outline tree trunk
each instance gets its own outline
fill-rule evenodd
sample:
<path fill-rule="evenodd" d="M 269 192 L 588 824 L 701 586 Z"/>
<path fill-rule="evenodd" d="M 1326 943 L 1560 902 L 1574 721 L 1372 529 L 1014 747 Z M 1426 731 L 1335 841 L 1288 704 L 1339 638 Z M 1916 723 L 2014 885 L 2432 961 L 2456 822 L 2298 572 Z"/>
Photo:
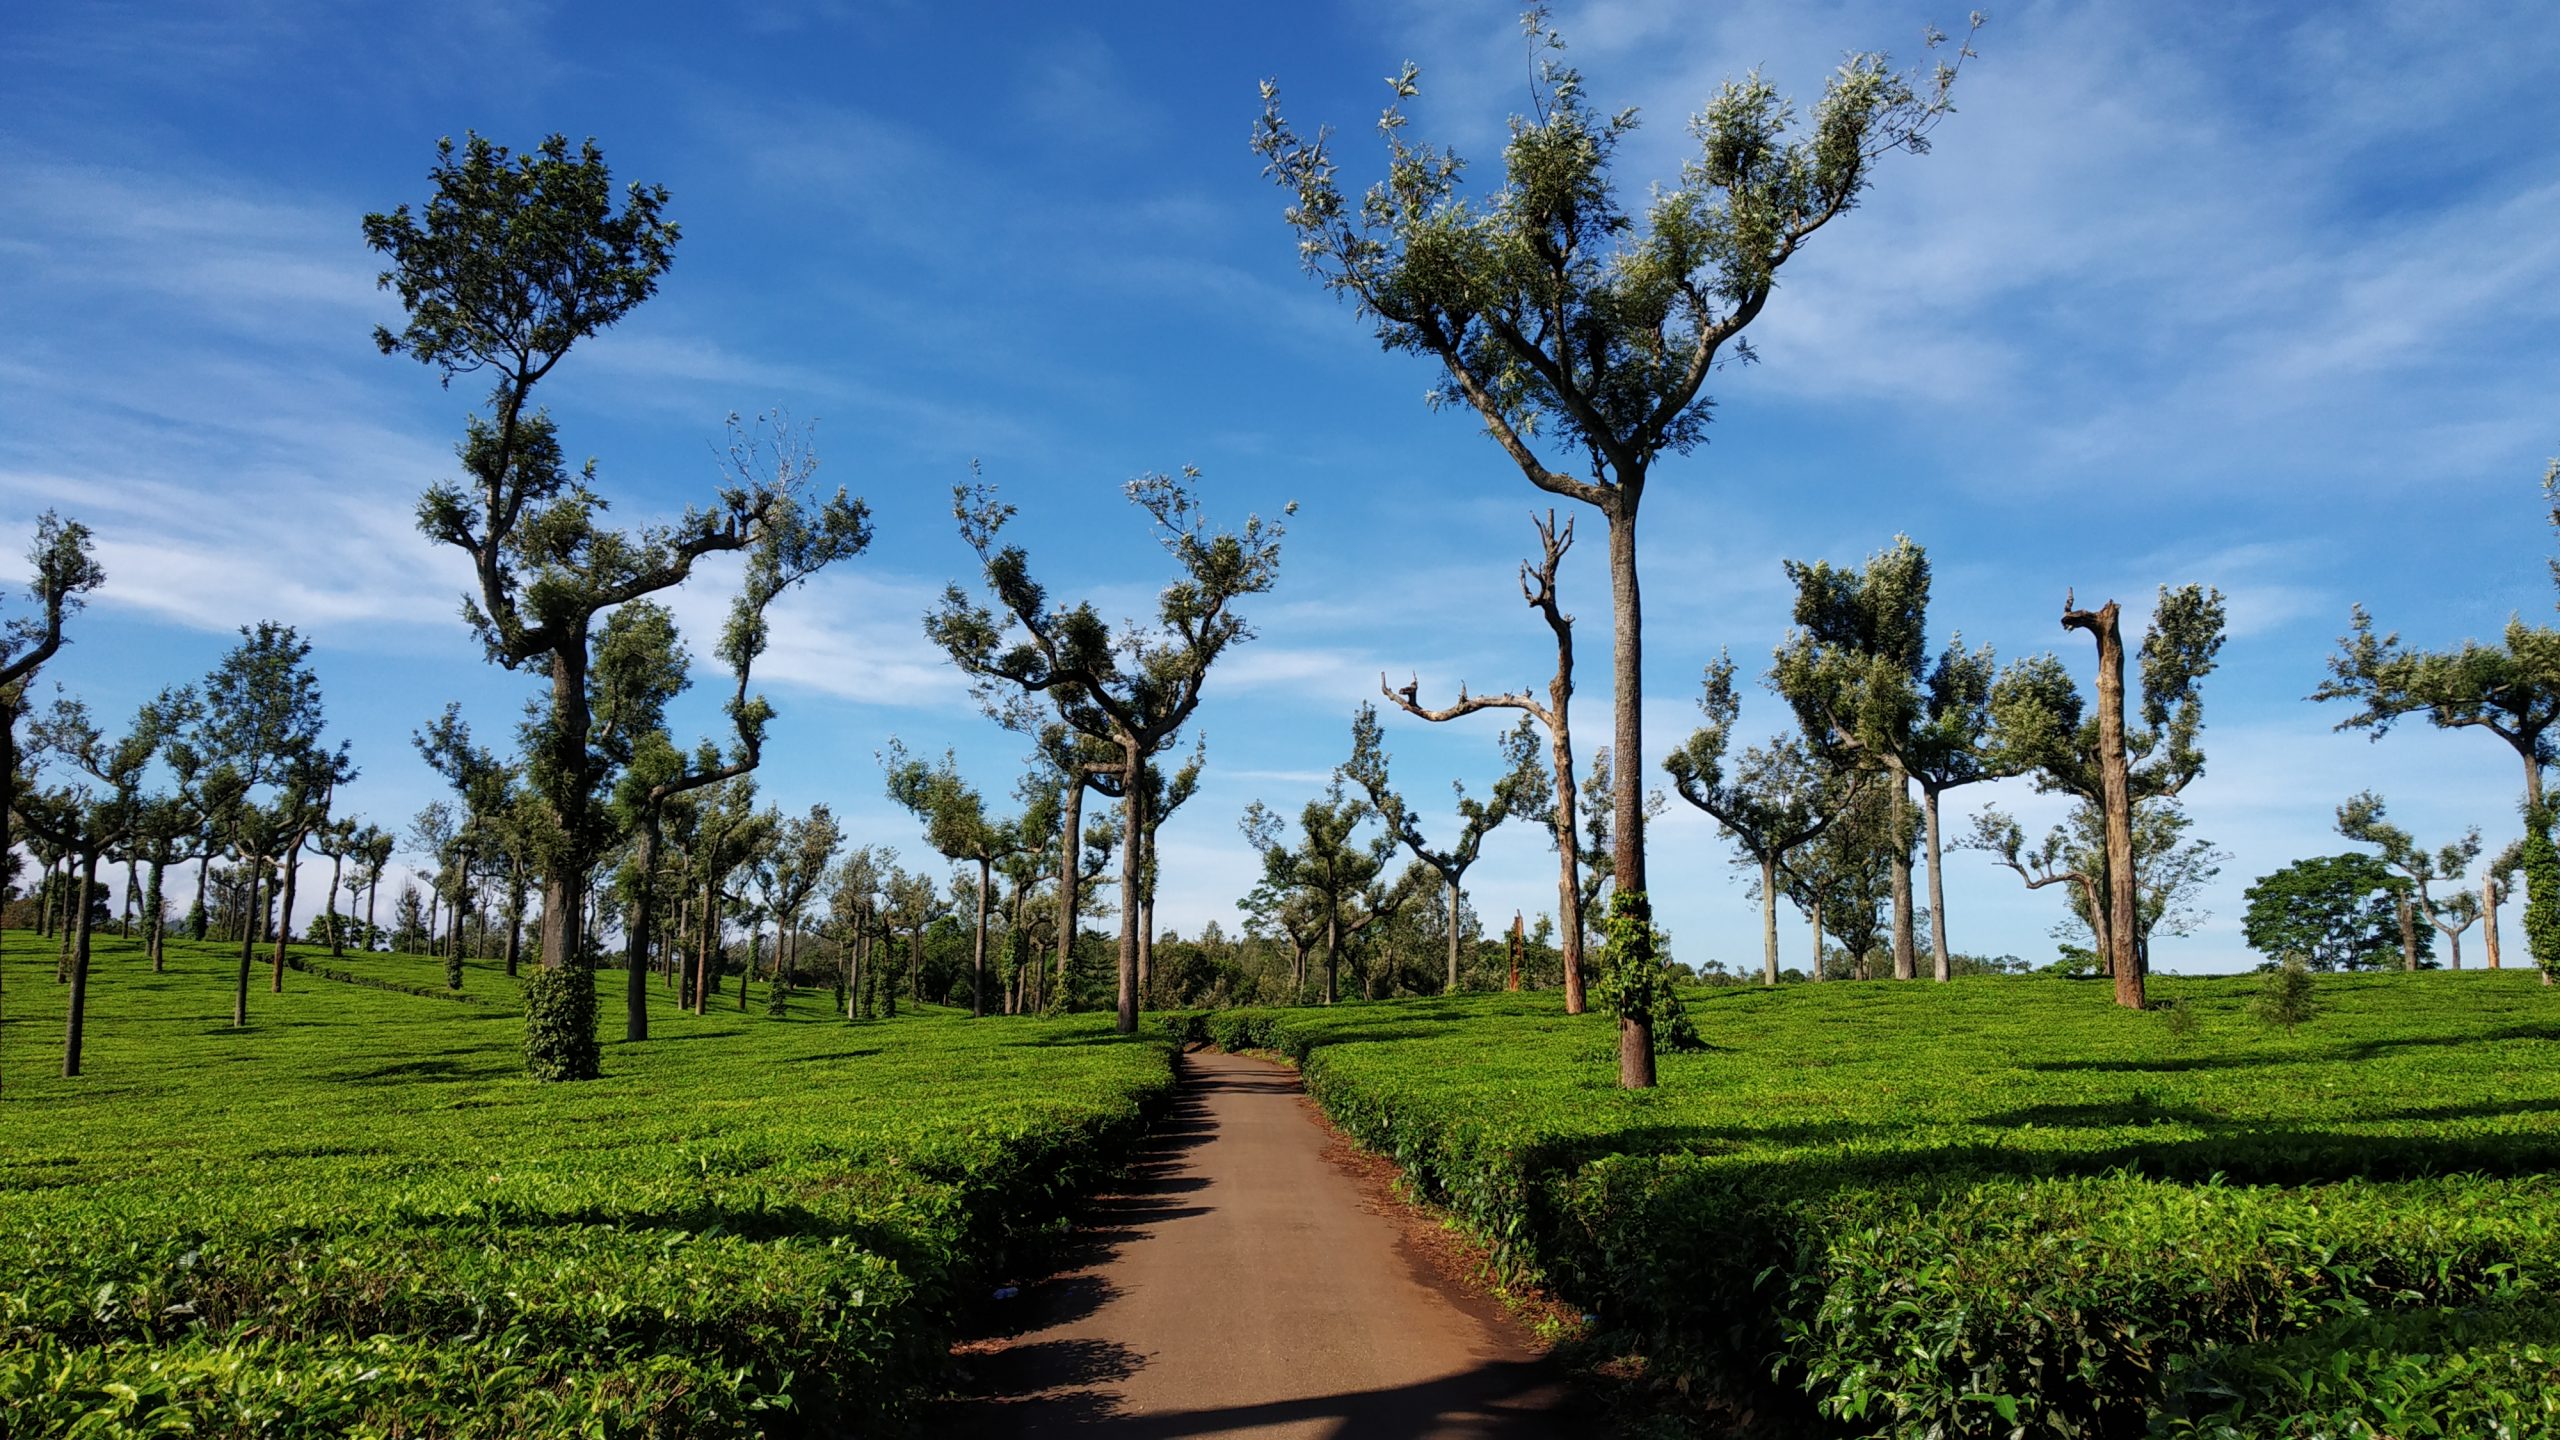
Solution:
<path fill-rule="evenodd" d="M 2404 961 L 2404 971 L 2414 973 L 2419 968 L 2416 942 L 2417 932 L 2414 919 L 2414 907 L 2404 893 L 2397 900 L 2398 920 L 2402 938 Z"/>
<path fill-rule="evenodd" d="M 381 875 L 378 869 L 368 871 L 366 919 L 368 929 L 367 944 L 369 949 L 378 929 L 376 922 L 378 894 Z"/>
<path fill-rule="evenodd" d="M 1642 897 L 1648 895 L 1644 839 L 1643 776 L 1641 603 L 1636 550 L 1636 519 L 1643 478 L 1641 472 L 1622 475 L 1607 517 L 1613 617 L 1614 792 L 1613 883 L 1619 895 Z M 1650 1088 L 1657 1082 L 1651 1018 L 1620 1018 L 1620 1084 L 1627 1089 Z M 1639 899 L 1640 920 L 1649 923 L 1649 902 Z"/>
<path fill-rule="evenodd" d="M 1135 1033 L 1139 1006 L 1137 932 L 1142 809 L 1141 795 L 1143 771 L 1140 749 L 1134 740 L 1123 740 L 1123 848 L 1121 868 L 1121 935 L 1119 957 L 1117 1032 L 1124 1034 Z"/>
<path fill-rule="evenodd" d="M 1069 970 L 1077 930 L 1081 855 L 1081 827 L 1085 776 L 1071 761 L 1065 780 L 1066 788 L 1062 803 L 1062 827 L 1057 907 L 1057 940 L 1058 950 L 1055 992 L 1060 1005 L 1071 992 Z"/>
<path fill-rule="evenodd" d="M 1460 890 L 1455 878 L 1444 878 L 1448 910 L 1446 973 L 1443 993 L 1456 994 L 1460 986 Z"/>
<path fill-rule="evenodd" d="M 2484 944 L 2487 968 L 2494 970 L 2501 968 L 2497 910 L 2499 894 L 2495 875 L 2484 874 L 2482 881 L 2482 904 L 2484 927 Z"/>
<path fill-rule="evenodd" d="M 74 949 L 66 1023 L 65 1047 L 62 1072 L 66 1079 L 80 1076 L 85 1010 L 85 997 L 89 966 L 92 930 L 90 898 L 99 857 L 95 851 L 84 856 L 77 887 Z"/>
<path fill-rule="evenodd" d="M 337 898 L 343 878 L 343 853 L 332 853 L 332 875 L 326 912 L 332 958 L 343 957 L 342 926 L 338 916 Z"/>
<path fill-rule="evenodd" d="M 1812 977 L 1817 983 L 1825 978 L 1826 966 L 1824 947 L 1821 907 L 1818 901 L 1810 909 L 1811 939 L 1813 950 Z"/>
<path fill-rule="evenodd" d="M 2463 969 L 2460 944 L 2460 931 L 2454 928 L 2438 925 L 2448 937 L 2448 961 L 2451 969 L 2457 971 Z"/>
<path fill-rule="evenodd" d="M 977 897 L 973 949 L 972 1018 L 984 1017 L 983 994 L 992 879 L 992 864 L 990 859 L 982 855 L 979 860 L 981 873 Z"/>
<path fill-rule="evenodd" d="M 264 871 L 263 860 L 245 856 L 243 868 L 247 871 L 247 890 L 244 897 L 238 969 L 232 1025 L 236 1028 L 245 1026 L 247 1017 L 247 998 L 257 936 L 249 918 L 257 911 L 258 894 Z"/>
<path fill-rule="evenodd" d="M 214 857 L 215 846 L 208 835 L 204 840 L 204 853 L 198 861 L 191 938 L 200 944 L 206 939 L 210 916 L 206 905 L 210 870 Z"/>
<path fill-rule="evenodd" d="M 281 904 L 272 953 L 271 993 L 282 993 L 298 874 L 299 854 L 304 838 L 297 835 L 282 863 L 282 875 L 279 890 Z"/>
<path fill-rule="evenodd" d="M 1913 890 L 1908 830 L 1909 820 L 1909 778 L 1898 765 L 1887 770 L 1892 779 L 1891 808 L 1892 847 L 1890 851 L 1892 911 L 1892 949 L 1895 980 L 1902 981 L 1916 979 L 1916 951 Z"/>
<path fill-rule="evenodd" d="M 128 941 L 132 936 L 132 918 L 138 890 L 138 879 L 136 871 L 136 856 L 129 851 L 124 858 L 125 872 L 125 882 L 121 915 L 120 938 Z"/>
<path fill-rule="evenodd" d="M 148 874 L 146 901 L 145 933 L 147 953 L 154 973 L 165 973 L 165 902 L 163 886 L 165 874 L 167 848 L 164 844 L 154 855 Z M 0 834 L 0 846 L 6 846 L 5 834 Z"/>
<path fill-rule="evenodd" d="M 521 946 L 526 889 L 521 863 L 511 864 L 508 898 L 509 928 L 505 943 L 504 962 L 506 976 L 513 978 L 518 975 L 521 958 Z"/>
<path fill-rule="evenodd" d="M 649 941 L 654 923 L 655 873 L 659 826 L 655 812 L 645 812 L 636 830 L 633 872 L 637 878 L 632 910 L 626 929 L 626 1042 L 640 1042 L 649 1039 L 647 968 Z M 508 970 L 514 970 L 514 935 L 511 927 L 508 945 Z"/>
<path fill-rule="evenodd" d="M 707 1015 L 707 997 L 712 983 L 714 959 L 718 952 L 719 918 L 717 912 L 720 879 L 715 873 L 706 883 L 697 938 L 697 959 L 692 990 L 687 998 L 696 1016 Z"/>
<path fill-rule="evenodd" d="M 1336 913 L 1328 916 L 1325 935 L 1326 983 L 1323 1002 L 1328 1007 L 1335 1002 L 1337 986 L 1339 945 L 1339 917 Z"/>
<path fill-rule="evenodd" d="M 1777 923 L 1777 866 L 1774 858 L 1762 857 L 1761 862 L 1764 953 L 1764 986 L 1774 987 L 1779 983 L 1780 963 Z"/>
<path fill-rule="evenodd" d="M 2124 659 L 2117 604 L 2111 600 L 2094 613 L 2066 609 L 2063 626 L 2090 630 L 2097 641 L 2098 657 L 2099 760 L 2109 888 L 2108 950 L 2113 965 L 2116 1003 L 2130 1008 L 2143 1009 L 2146 1000 L 2144 980 L 2132 946 L 2138 923 L 2137 890 L 2131 831 L 2131 804 L 2124 730 Z"/>
<path fill-rule="evenodd" d="M 1942 984 L 1952 977 L 1951 953 L 1948 941 L 1942 871 L 1942 850 L 1939 789 L 1924 782 L 1922 786 L 1925 826 L 1926 868 L 1931 914 L 1931 934 L 1933 949 L 1934 979 Z"/>

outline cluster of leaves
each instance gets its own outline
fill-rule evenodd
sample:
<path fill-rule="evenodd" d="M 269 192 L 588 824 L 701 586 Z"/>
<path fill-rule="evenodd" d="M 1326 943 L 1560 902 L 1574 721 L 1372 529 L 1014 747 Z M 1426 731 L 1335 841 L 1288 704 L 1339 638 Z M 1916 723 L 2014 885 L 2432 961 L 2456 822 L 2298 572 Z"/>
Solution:
<path fill-rule="evenodd" d="M 1666 1386 L 1712 1395 L 1771 1424 L 1903 1434 L 2138 1435 L 2188 1358 L 2235 1336 L 2271 1343 L 2354 1315 L 2384 1317 L 2548 1295 L 2560 1272 L 2560 1073 L 2546 1056 L 2560 1029 L 2527 976 L 2393 974 L 2322 977 L 2322 1023 L 2296 1032 L 2264 1026 L 2247 1013 L 2263 980 L 2158 977 L 2155 987 L 2193 1021 L 2182 1036 L 2085 988 L 2041 979 L 1985 978 L 1929 987 L 1728 988 L 1684 997 L 1707 1049 L 1665 1057 L 1664 1089 L 1646 1096 L 1615 1091 L 1598 1037 L 1543 996 L 1482 996 L 1306 1011 L 1227 1011 L 1176 1020 L 1189 1038 L 1276 1050 L 1300 1060 L 1311 1092 L 1346 1133 L 1384 1153 L 1487 1243 L 1504 1278 L 1540 1282 L 1589 1311 Z"/>
<path fill-rule="evenodd" d="M 1165 1046 L 1112 1042 L 1099 1018 L 975 1025 L 935 1009 L 877 1028 L 708 1016 L 683 1022 L 714 1043 L 625 1047 L 610 1087 L 541 1086 L 523 1076 L 512 1006 L 431 1002 L 382 987 L 440 990 L 436 961 L 418 956 L 350 956 L 349 985 L 314 981 L 279 996 L 262 1035 L 215 1027 L 228 952 L 173 940 L 166 975 L 148 972 L 135 945 L 102 941 L 98 1045 L 121 1089 L 11 1077 L 12 1136 L 0 1155 L 0 1409 L 12 1434 L 803 1435 L 892 1430 L 942 1369 L 957 1305 L 1111 1167 L 1172 1082 Z M 475 966 L 469 998 L 494 1000 L 514 983 Z M 11 955 L 29 981 L 51 957 Z"/>

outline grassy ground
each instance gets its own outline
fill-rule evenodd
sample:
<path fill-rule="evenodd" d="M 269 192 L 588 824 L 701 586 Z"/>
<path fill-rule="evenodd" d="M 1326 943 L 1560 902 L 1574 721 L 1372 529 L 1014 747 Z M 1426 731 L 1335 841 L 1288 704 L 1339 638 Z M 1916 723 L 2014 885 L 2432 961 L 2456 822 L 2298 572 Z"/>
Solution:
<path fill-rule="evenodd" d="M 84 1076 L 59 1079 L 62 1004 L 49 946 L 18 931 L 6 936 L 7 1018 L 0 1046 L 0 1408 L 14 1433 L 381 1434 L 800 1434 L 896 1423 L 940 1370 L 948 1319 L 1027 1233 L 1054 1225 L 1171 1084 L 1168 1046 L 1111 1037 L 1107 1018 L 973 1021 L 943 1010 L 848 1026 L 822 995 L 798 997 L 790 1020 L 767 1019 L 760 985 L 740 1015 L 731 996 L 696 1020 L 659 989 L 655 1040 L 605 1046 L 603 1082 L 540 1087 L 523 1078 L 515 987 L 492 963 L 473 962 L 459 1004 L 289 972 L 282 996 L 254 976 L 248 1028 L 228 1026 L 233 950 L 173 943 L 167 974 L 152 974 L 135 945 L 102 942 L 94 962 Z M 437 960 L 314 953 L 311 961 L 396 984 L 442 989 Z M 621 974 L 605 974 L 606 1015 L 619 1016 Z"/>
<path fill-rule="evenodd" d="M 2253 1015 L 2256 978 L 2155 981 L 2168 1011 L 2124 1012 L 2098 986 L 2040 978 L 1704 991 L 1690 997 L 1705 1051 L 1664 1057 L 1658 1091 L 1615 1089 L 1613 1027 L 1602 1017 L 1565 1018 L 1549 996 L 1498 996 L 1202 1017 L 1202 1031 L 1298 1056 L 1327 1111 L 1494 1243 L 1499 1262 L 1598 1311 L 1608 1334 L 1659 1379 L 1705 1391 L 1762 1427 L 1862 1434 L 2302 1434 L 2423 1433 L 2387 1407 L 2453 1382 L 2430 1356 L 2495 1350 L 2440 1407 L 2546 1434 L 2560 1416 L 2560 1048 L 2560 997 L 2523 973 L 2321 977 L 2314 1020 L 2287 1032 Z M 2333 1375 L 2312 1365 L 2359 1344 L 2374 1357 Z M 2329 1430 L 2283 1430 L 2288 1413 L 2344 1418 Z M 2327 1350 L 2285 1341 L 2346 1325 Z"/>

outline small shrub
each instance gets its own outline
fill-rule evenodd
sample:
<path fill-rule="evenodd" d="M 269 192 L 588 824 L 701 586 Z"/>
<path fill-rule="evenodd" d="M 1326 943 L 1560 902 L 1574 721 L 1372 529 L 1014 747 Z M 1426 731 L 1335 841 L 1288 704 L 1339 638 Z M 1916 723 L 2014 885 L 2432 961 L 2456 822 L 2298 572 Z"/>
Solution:
<path fill-rule="evenodd" d="M 2290 954 L 2268 973 L 2263 989 L 2254 1006 L 2255 1012 L 2268 1023 L 2291 1030 L 2310 1019 L 2314 1012 L 2313 981 L 2306 962 L 2299 954 Z"/>
<path fill-rule="evenodd" d="M 2161 1026 L 2174 1042 L 2184 1045 L 2194 1039 L 2199 1029 L 2199 1020 L 2192 1008 L 2175 1000 L 2164 1000 L 2153 1007 L 2160 1018 Z"/>

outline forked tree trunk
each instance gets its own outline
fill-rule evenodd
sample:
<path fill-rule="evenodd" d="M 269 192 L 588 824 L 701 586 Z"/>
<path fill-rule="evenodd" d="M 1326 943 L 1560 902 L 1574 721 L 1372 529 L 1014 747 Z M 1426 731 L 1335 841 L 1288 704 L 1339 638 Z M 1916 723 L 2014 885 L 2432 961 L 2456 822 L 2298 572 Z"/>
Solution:
<path fill-rule="evenodd" d="M 2094 613 L 2065 607 L 2063 627 L 2090 630 L 2098 647 L 2099 762 L 2109 890 L 2106 944 L 2113 970 L 2117 1004 L 2136 1009 L 2145 1007 L 2145 985 L 2133 944 L 2138 923 L 2137 888 L 2131 829 L 2131 807 L 2124 727 L 2124 658 L 2117 603 L 2111 600 Z"/>

